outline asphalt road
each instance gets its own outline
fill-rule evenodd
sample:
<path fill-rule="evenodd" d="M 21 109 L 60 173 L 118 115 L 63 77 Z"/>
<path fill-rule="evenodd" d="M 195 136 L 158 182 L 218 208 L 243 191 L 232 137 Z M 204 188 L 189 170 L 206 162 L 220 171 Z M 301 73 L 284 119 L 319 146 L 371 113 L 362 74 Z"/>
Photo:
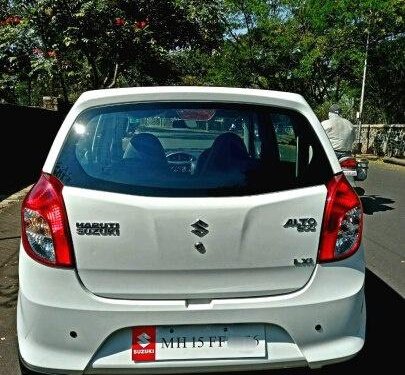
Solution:
<path fill-rule="evenodd" d="M 364 238 L 368 270 L 366 278 L 367 326 L 367 338 L 365 346 L 361 353 L 351 361 L 317 370 L 301 369 L 271 371 L 275 374 L 296 375 L 306 374 L 339 375 L 346 372 L 360 370 L 373 370 L 389 372 L 402 368 L 404 351 L 403 346 L 405 307 L 404 299 L 405 289 L 405 211 L 403 204 L 405 200 L 405 168 L 379 163 L 371 163 L 369 179 L 360 186 L 366 190 L 362 198 L 365 210 L 365 227 Z M 19 203 L 22 198 L 17 196 L 8 206 L 0 208 L 0 375 L 20 375 L 18 368 L 15 323 L 15 309 L 18 287 L 18 274 L 17 270 L 19 235 Z"/>
<path fill-rule="evenodd" d="M 373 162 L 367 180 L 357 185 L 365 190 L 362 200 L 365 216 L 364 234 L 363 239 L 366 250 L 366 257 L 367 267 L 405 298 L 405 167 L 379 162 Z"/>

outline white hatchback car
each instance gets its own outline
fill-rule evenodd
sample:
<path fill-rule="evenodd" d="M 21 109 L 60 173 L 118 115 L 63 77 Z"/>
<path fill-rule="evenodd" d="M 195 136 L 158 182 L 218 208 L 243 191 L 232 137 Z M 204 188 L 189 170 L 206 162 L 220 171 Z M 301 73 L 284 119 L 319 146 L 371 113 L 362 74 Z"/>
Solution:
<path fill-rule="evenodd" d="M 362 349 L 365 336 L 364 251 L 361 245 L 362 211 L 360 200 L 344 176 L 326 134 L 309 106 L 299 94 L 246 89 L 179 87 L 155 87 L 103 90 L 84 93 L 69 112 L 55 140 L 38 181 L 24 200 L 22 210 L 22 242 L 20 256 L 20 287 L 17 318 L 19 347 L 22 367 L 39 372 L 71 374 L 140 373 L 246 370 L 300 366 L 318 367 L 350 358 Z"/>

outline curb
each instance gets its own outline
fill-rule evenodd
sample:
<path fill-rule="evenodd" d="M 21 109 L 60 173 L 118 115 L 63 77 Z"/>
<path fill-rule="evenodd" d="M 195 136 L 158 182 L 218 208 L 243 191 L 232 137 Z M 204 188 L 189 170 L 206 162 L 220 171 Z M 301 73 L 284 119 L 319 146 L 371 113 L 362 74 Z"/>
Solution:
<path fill-rule="evenodd" d="M 357 158 L 361 158 L 369 160 L 378 160 L 379 158 L 379 157 L 373 154 L 356 154 L 355 157 Z"/>
<path fill-rule="evenodd" d="M 17 203 L 21 201 L 25 196 L 30 189 L 31 189 L 32 185 L 29 186 L 17 192 L 6 198 L 0 202 L 0 213 L 4 209 L 15 203 Z"/>
<path fill-rule="evenodd" d="M 405 159 L 402 159 L 391 157 L 392 158 L 386 157 L 381 158 L 382 161 L 383 159 L 383 162 L 397 165 L 405 166 Z M 361 158 L 373 161 L 380 160 L 380 158 L 381 157 L 371 154 L 356 154 L 355 157 L 357 158 Z"/>
<path fill-rule="evenodd" d="M 393 164 L 404 166 L 405 166 L 405 159 L 392 158 L 384 157 L 383 160 L 383 162 Z"/>

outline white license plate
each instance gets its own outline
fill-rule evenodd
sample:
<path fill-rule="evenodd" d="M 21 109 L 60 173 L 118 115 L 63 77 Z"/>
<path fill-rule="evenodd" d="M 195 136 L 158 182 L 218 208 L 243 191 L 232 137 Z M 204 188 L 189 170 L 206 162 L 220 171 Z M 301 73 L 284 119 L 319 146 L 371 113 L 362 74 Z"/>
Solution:
<path fill-rule="evenodd" d="M 357 175 L 357 171 L 355 170 L 351 170 L 343 169 L 344 175 L 349 176 L 356 177 Z"/>
<path fill-rule="evenodd" d="M 261 358 L 266 357 L 266 350 L 265 327 L 263 324 L 231 324 L 227 325 L 201 325 L 179 326 L 154 326 L 134 327 L 132 331 L 132 360 L 145 362 L 167 360 L 217 359 L 236 358 Z"/>

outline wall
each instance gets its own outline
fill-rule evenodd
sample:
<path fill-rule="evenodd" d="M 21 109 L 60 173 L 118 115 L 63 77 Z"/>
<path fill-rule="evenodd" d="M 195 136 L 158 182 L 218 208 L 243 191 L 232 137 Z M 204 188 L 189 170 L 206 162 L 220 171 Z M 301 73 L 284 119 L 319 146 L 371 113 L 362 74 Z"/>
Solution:
<path fill-rule="evenodd" d="M 363 124 L 361 127 L 361 135 L 362 153 L 375 153 L 375 148 L 379 149 L 378 145 L 379 141 L 375 142 L 376 136 L 378 132 L 382 137 L 382 143 L 380 147 L 380 154 L 385 154 L 387 150 L 387 143 L 395 138 L 395 135 L 399 133 L 402 135 L 402 142 L 404 142 L 403 136 L 405 133 L 405 124 L 394 124 L 390 125 L 380 124 Z M 355 143 L 359 142 L 358 141 L 358 127 L 359 126 L 355 125 L 356 133 Z"/>
<path fill-rule="evenodd" d="M 63 120 L 62 115 L 58 112 L 38 108 L 17 106 L 5 104 L 0 104 L 1 133 L 0 138 L 1 175 L 0 182 L 0 196 L 3 198 L 34 182 L 38 177 L 52 142 Z"/>

